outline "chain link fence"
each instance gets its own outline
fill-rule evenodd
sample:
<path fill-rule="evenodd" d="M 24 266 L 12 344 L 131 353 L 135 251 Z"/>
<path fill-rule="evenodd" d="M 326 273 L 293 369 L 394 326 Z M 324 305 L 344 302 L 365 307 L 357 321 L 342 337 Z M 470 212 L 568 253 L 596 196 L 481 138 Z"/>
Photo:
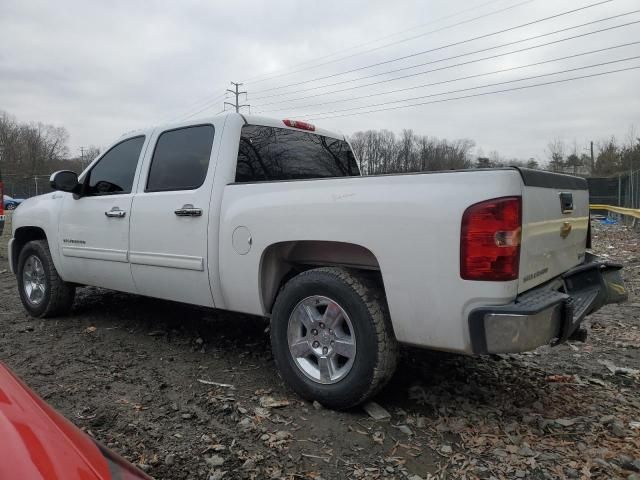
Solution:
<path fill-rule="evenodd" d="M 640 208 L 640 171 L 636 171 L 609 177 L 593 178 L 587 178 L 589 188 L 591 204 L 603 204 L 631 208 Z"/>
<path fill-rule="evenodd" d="M 4 186 L 4 194 L 16 198 L 27 198 L 52 191 L 49 185 L 49 175 L 39 175 L 26 177 L 26 176 L 11 174 L 3 174 L 2 179 Z"/>

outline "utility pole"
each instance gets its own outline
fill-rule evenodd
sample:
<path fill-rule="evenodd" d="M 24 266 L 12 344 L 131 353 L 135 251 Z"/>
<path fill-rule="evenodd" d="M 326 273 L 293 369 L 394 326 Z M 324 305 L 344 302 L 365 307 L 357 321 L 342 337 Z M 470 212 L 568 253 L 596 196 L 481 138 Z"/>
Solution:
<path fill-rule="evenodd" d="M 591 173 L 592 175 L 595 167 L 594 158 L 594 156 L 593 141 L 591 141 L 590 144 L 590 148 L 591 166 Z"/>
<path fill-rule="evenodd" d="M 247 94 L 247 91 L 239 91 L 239 87 L 243 85 L 242 83 L 230 82 L 235 87 L 234 90 L 228 89 L 225 91 L 229 92 L 235 96 L 235 103 L 224 102 L 224 106 L 229 105 L 235 109 L 235 111 L 239 113 L 241 107 L 250 107 L 250 104 L 239 104 L 239 98 L 241 94 Z"/>
<path fill-rule="evenodd" d="M 38 188 L 38 179 L 37 175 L 34 176 L 35 190 L 36 196 L 39 195 Z"/>
<path fill-rule="evenodd" d="M 80 148 L 79 146 L 81 153 L 81 164 L 84 169 L 84 151 L 85 147 L 81 146 Z"/>

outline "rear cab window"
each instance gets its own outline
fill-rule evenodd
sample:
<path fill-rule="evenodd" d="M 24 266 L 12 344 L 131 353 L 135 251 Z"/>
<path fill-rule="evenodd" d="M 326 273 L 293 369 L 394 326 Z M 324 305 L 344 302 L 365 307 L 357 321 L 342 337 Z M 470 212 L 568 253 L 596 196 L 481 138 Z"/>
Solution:
<path fill-rule="evenodd" d="M 242 127 L 237 161 L 235 183 L 331 178 L 360 175 L 356 160 L 348 143 L 344 140 L 291 129 L 254 125 L 246 125 Z"/>

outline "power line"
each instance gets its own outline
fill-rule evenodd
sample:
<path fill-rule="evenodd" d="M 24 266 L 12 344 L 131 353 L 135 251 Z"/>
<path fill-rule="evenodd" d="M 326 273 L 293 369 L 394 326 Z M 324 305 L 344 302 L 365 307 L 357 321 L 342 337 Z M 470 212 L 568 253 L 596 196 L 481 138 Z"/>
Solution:
<path fill-rule="evenodd" d="M 504 0 L 491 0 L 491 1 L 481 4 L 466 10 L 461 11 L 442 17 L 433 20 L 417 26 L 391 34 L 380 37 L 374 40 L 367 41 L 341 50 L 337 52 L 333 52 L 329 54 L 299 63 L 290 67 L 290 69 L 294 69 L 298 67 L 326 59 L 336 55 L 339 55 L 345 52 L 376 43 L 382 40 L 400 35 L 404 33 L 422 28 L 426 26 L 457 15 Z M 245 83 L 255 83 L 270 79 L 275 78 L 275 76 L 281 76 L 298 72 L 290 72 L 285 68 L 271 72 L 254 76 L 244 80 Z M 334 61 L 340 61 L 343 58 L 339 58 Z M 279 72 L 286 72 L 281 75 L 279 75 Z"/>
<path fill-rule="evenodd" d="M 639 69 L 640 65 L 637 66 L 586 75 L 564 79 L 530 85 L 515 87 L 499 90 L 443 99 L 407 105 L 398 106 L 359 112 L 347 113 L 338 115 L 324 116 L 313 118 L 308 120 L 318 120 L 342 117 L 387 111 L 422 106 L 426 105 L 471 98 L 527 89 L 556 84 L 565 83 L 577 80 L 602 76 L 632 70 Z"/>
<path fill-rule="evenodd" d="M 216 103 L 220 100 L 226 98 L 226 94 L 229 93 L 235 95 L 235 104 L 231 104 L 230 102 L 223 102 L 223 105 L 230 105 L 236 109 L 236 111 L 239 111 L 239 108 L 246 107 L 251 107 L 247 104 L 239 105 L 239 94 L 245 94 L 246 96 L 247 91 L 241 92 L 237 89 L 243 84 L 239 83 L 229 82 L 233 85 L 235 85 L 235 90 L 228 89 L 227 88 L 223 94 L 208 102 L 201 108 L 194 112 L 190 113 L 180 119 L 186 120 L 212 107 Z M 225 111 L 224 107 L 221 111 L 215 114 L 216 115 Z"/>
<path fill-rule="evenodd" d="M 629 12 L 577 25 L 530 37 L 460 54 L 429 61 L 414 65 L 361 77 L 293 91 L 273 94 L 254 98 L 256 100 L 271 98 L 307 92 L 329 87 L 346 84 L 408 70 L 468 56 L 513 45 L 571 30 L 640 12 L 640 9 Z M 314 97 L 387 82 L 419 75 L 485 60 L 491 59 L 555 44 L 624 27 L 639 23 L 640 21 L 634 21 L 576 35 L 513 51 L 486 57 L 457 64 L 407 75 L 343 89 L 289 100 L 285 100 L 268 103 L 258 104 L 258 106 L 262 106 Z"/>
<path fill-rule="evenodd" d="M 636 41 L 603 48 L 565 56 L 523 65 L 477 74 L 424 84 L 393 90 L 383 92 L 379 92 L 350 98 L 317 103 L 285 108 L 258 111 L 257 113 L 265 113 L 282 111 L 286 111 L 295 108 L 299 109 L 345 102 L 386 95 L 438 85 L 450 83 L 485 76 L 526 68 L 579 57 L 596 53 L 599 53 L 629 46 L 640 44 L 640 41 Z"/>
<path fill-rule="evenodd" d="M 565 28 L 515 41 L 456 55 L 397 69 L 373 74 L 366 76 L 298 90 L 253 98 L 258 100 L 311 91 L 377 77 L 443 62 L 501 48 L 512 45 L 563 32 L 640 12 L 640 9 L 629 12 Z M 257 106 L 263 106 L 272 104 L 292 101 L 344 91 L 411 77 L 468 64 L 504 56 L 555 44 L 631 25 L 638 23 L 637 21 L 627 23 L 605 28 L 552 41 L 537 45 L 490 56 L 439 68 L 416 73 L 353 87 L 292 99 L 260 104 Z"/>
<path fill-rule="evenodd" d="M 480 89 L 535 79 L 572 72 L 623 62 L 639 59 L 640 55 L 630 57 L 578 67 L 569 69 L 526 77 L 487 84 L 444 92 L 431 94 L 391 101 L 383 102 L 370 105 L 342 109 L 316 113 L 304 114 L 298 116 L 313 116 L 358 110 L 404 102 L 408 102 L 421 99 Z"/>
<path fill-rule="evenodd" d="M 293 68 L 317 61 L 364 46 L 411 31 L 418 29 L 430 24 L 471 11 L 502 0 L 492 0 L 482 4 L 454 13 L 412 28 L 379 38 L 379 39 L 363 43 L 316 59 L 307 61 L 292 67 Z M 500 13 L 505 11 L 538 0 L 527 0 L 517 4 L 460 22 L 423 34 L 425 35 L 438 32 L 480 19 Z M 202 112 L 221 98 L 219 96 L 211 100 L 204 96 L 206 106 L 197 111 L 195 114 Z M 246 83 L 255 83 L 262 82 L 261 78 L 266 75 L 260 75 L 244 81 Z M 190 107 L 187 107 L 187 111 L 200 104 L 200 100 Z M 339 61 L 351 57 L 351 56 L 336 59 L 333 61 Z M 291 72 L 276 76 L 282 76 L 298 72 Z M 359 52 L 353 56 L 369 52 Z M 315 68 L 322 65 L 316 65 L 311 68 Z M 267 79 L 275 78 L 274 76 Z"/>
<path fill-rule="evenodd" d="M 351 54 L 342 56 L 338 58 L 301 69 L 295 70 L 286 70 L 282 73 L 278 74 L 274 72 L 245 80 L 245 83 L 255 84 L 281 77 L 287 76 L 323 66 L 343 60 L 386 48 L 392 46 L 446 30 L 510 10 L 531 2 L 536 0 L 525 0 L 525 1 L 475 17 L 407 38 L 399 40 L 369 49 Z M 483 4 L 434 20 L 413 28 L 402 31 L 351 47 L 347 48 L 346 51 L 351 50 L 376 43 L 382 40 L 409 32 L 454 16 L 456 16 L 501 0 L 493 0 Z M 345 49 L 313 60 L 307 61 L 292 67 L 294 69 L 297 67 L 325 59 L 345 52 Z"/>
<path fill-rule="evenodd" d="M 214 98 L 208 97 L 204 97 L 197 101 L 192 103 L 191 105 L 180 109 L 187 113 L 185 113 L 176 116 L 168 117 L 165 123 L 179 119 L 180 119 L 189 113 L 193 108 L 197 108 L 202 105 L 206 104 L 210 106 L 214 103 L 226 97 L 226 92 L 218 95 Z M 207 105 L 203 110 L 209 107 Z M 215 89 L 218 90 L 223 90 L 221 89 Z M 205 101 L 203 104 L 203 100 Z"/>
<path fill-rule="evenodd" d="M 430 49 L 390 59 L 365 66 L 355 68 L 341 72 L 312 79 L 293 83 L 278 87 L 273 87 L 257 91 L 254 93 L 260 93 L 289 87 L 335 77 L 395 62 L 422 55 L 436 51 L 468 43 L 522 28 L 546 21 L 564 16 L 608 3 L 614 0 L 601 0 L 601 1 L 539 19 L 504 29 L 463 40 L 444 45 Z"/>
<path fill-rule="evenodd" d="M 226 98 L 226 92 L 222 94 L 205 103 L 203 107 L 191 114 L 187 109 L 187 113 L 183 114 L 179 116 L 167 119 L 164 123 L 166 123 L 186 120 L 199 113 L 206 110 L 212 106 L 219 101 Z"/>
<path fill-rule="evenodd" d="M 202 108 L 185 116 L 182 117 L 181 120 L 186 120 L 200 113 L 211 108 L 214 104 L 223 99 L 226 98 L 226 91 L 225 94 L 224 94 L 209 102 Z"/>

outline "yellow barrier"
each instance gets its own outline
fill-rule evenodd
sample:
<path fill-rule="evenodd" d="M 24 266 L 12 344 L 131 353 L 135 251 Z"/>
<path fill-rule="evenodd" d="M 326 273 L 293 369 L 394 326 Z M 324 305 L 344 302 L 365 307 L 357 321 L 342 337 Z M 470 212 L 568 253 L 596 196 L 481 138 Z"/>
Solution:
<path fill-rule="evenodd" d="M 590 210 L 605 210 L 616 213 L 640 219 L 640 209 L 634 209 L 621 207 L 602 204 L 590 204 Z"/>

